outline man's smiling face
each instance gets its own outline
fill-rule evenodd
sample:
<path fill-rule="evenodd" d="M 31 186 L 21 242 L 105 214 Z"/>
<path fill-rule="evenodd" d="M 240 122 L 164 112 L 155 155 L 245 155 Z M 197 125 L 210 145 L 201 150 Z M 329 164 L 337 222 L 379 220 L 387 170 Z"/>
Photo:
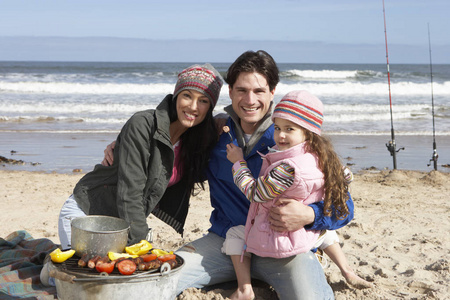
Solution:
<path fill-rule="evenodd" d="M 232 101 L 232 106 L 235 113 L 239 116 L 242 128 L 246 134 L 252 134 L 254 131 L 258 123 L 266 114 L 270 107 L 270 105 L 273 99 L 275 90 L 270 91 L 266 78 L 260 74 L 255 72 L 252 73 L 244 72 L 240 73 L 233 87 L 229 87 L 229 95 Z"/>

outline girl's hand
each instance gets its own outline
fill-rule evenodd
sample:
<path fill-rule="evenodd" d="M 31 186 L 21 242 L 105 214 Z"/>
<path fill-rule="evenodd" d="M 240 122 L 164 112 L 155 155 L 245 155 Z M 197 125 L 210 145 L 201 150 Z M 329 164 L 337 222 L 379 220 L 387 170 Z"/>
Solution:
<path fill-rule="evenodd" d="M 225 126 L 228 118 L 228 115 L 226 114 L 219 114 L 214 117 L 214 119 L 215 125 L 217 130 L 220 136 L 223 132 L 223 126 Z"/>
<path fill-rule="evenodd" d="M 233 164 L 240 160 L 242 160 L 244 159 L 243 154 L 243 152 L 241 148 L 237 146 L 232 143 L 228 144 L 227 143 L 226 149 L 227 147 L 227 159 Z"/>

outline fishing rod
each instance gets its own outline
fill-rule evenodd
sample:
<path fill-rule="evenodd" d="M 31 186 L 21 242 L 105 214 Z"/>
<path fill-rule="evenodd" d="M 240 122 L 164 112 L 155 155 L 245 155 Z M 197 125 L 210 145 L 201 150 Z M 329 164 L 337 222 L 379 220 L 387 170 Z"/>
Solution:
<path fill-rule="evenodd" d="M 432 157 L 427 165 L 427 166 L 431 166 L 431 161 L 433 161 L 434 166 L 434 170 L 437 170 L 437 164 L 438 156 L 436 147 L 435 132 L 435 121 L 434 106 L 433 85 L 433 80 L 432 63 L 431 48 L 430 29 L 429 22 L 428 25 L 428 34 L 429 48 L 430 64 L 430 68 L 431 88 L 432 110 L 432 114 L 433 134 L 433 152 Z"/>
<path fill-rule="evenodd" d="M 384 0 L 383 1 L 383 8 L 384 24 L 385 40 L 386 50 L 387 72 L 388 79 L 389 95 L 390 109 L 391 131 L 391 139 L 386 145 L 387 148 L 393 158 L 393 169 L 397 169 L 396 153 L 400 151 L 400 150 L 404 150 L 404 147 L 400 148 L 401 149 L 396 149 L 395 136 L 394 132 L 393 119 L 392 102 L 391 98 L 390 77 L 389 63 L 388 54 L 387 33 L 386 28 L 386 24 L 385 9 Z"/>

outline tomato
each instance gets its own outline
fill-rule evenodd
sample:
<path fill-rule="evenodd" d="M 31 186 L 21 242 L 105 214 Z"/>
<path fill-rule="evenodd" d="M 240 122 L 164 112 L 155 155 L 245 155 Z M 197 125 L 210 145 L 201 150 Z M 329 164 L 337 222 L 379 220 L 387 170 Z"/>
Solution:
<path fill-rule="evenodd" d="M 174 254 L 166 254 L 164 255 L 158 256 L 158 260 L 162 261 L 160 262 L 165 262 L 169 260 L 174 260 L 176 259 L 176 255 Z"/>
<path fill-rule="evenodd" d="M 157 255 L 155 254 L 145 254 L 141 256 L 140 256 L 143 260 L 144 262 L 148 262 L 153 260 L 157 258 Z"/>
<path fill-rule="evenodd" d="M 96 265 L 96 270 L 100 273 L 105 272 L 109 274 L 114 270 L 115 262 L 105 262 L 97 264 Z"/>
<path fill-rule="evenodd" d="M 135 263 L 132 261 L 128 259 L 126 259 L 119 262 L 118 261 L 117 267 L 120 273 L 124 275 L 130 275 L 134 273 L 137 267 Z"/>

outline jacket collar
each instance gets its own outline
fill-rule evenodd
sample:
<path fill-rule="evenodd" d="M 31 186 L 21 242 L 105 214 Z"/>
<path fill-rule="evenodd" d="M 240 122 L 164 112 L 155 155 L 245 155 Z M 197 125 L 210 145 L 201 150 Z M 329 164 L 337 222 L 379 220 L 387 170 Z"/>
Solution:
<path fill-rule="evenodd" d="M 244 157 L 250 154 L 252 150 L 257 144 L 261 138 L 267 130 L 273 124 L 271 118 L 273 110 L 273 101 L 272 101 L 269 108 L 267 113 L 261 120 L 258 125 L 251 137 L 248 143 L 246 143 L 244 137 L 244 133 L 240 124 L 240 119 L 233 109 L 231 104 L 223 109 L 228 113 L 230 117 L 233 121 L 235 125 L 235 132 L 238 143 L 241 148 L 244 149 Z"/>
<path fill-rule="evenodd" d="M 266 160 L 270 163 L 277 161 L 281 161 L 280 160 L 292 158 L 306 153 L 306 147 L 307 143 L 306 141 L 304 142 L 299 144 L 295 146 L 285 150 L 278 150 L 278 146 L 276 146 L 272 147 L 273 151 L 269 151 L 269 153 L 265 154 L 260 154 L 263 159 L 268 159 Z"/>
<path fill-rule="evenodd" d="M 156 108 L 155 112 L 156 126 L 156 130 L 154 138 L 162 141 L 171 146 L 169 129 L 170 125 L 170 108 L 172 101 L 173 95 L 169 94 L 164 98 Z"/>

